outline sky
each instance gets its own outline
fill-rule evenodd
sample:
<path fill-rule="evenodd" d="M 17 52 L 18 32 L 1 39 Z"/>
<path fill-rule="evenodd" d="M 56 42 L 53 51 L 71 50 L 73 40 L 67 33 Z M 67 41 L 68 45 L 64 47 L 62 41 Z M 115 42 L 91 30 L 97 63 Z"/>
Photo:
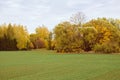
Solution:
<path fill-rule="evenodd" d="M 8 23 L 17 24 L 21 24 L 27 27 L 27 29 L 29 33 L 33 33 L 35 32 L 35 28 L 39 26 L 45 25 L 49 30 L 52 30 L 58 23 L 69 20 L 72 15 L 78 12 L 82 12 L 87 16 L 87 20 L 93 19 L 94 18 L 103 17 L 112 18 L 116 18 L 120 19 L 120 0 L 0 0 L 0 24 Z"/>

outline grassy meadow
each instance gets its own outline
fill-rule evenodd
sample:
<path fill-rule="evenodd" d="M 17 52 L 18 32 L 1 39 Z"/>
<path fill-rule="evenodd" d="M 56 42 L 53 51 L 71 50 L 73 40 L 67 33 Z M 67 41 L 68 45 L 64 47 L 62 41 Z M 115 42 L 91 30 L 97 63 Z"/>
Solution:
<path fill-rule="evenodd" d="M 0 80 L 120 80 L 120 55 L 118 54 L 62 54 L 56 53 L 52 51 L 42 50 L 34 51 L 1 51 L 0 54 Z"/>

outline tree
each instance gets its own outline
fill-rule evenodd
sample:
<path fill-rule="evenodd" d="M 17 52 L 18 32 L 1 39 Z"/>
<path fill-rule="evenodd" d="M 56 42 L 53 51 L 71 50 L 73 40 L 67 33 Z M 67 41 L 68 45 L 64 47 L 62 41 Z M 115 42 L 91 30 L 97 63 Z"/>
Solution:
<path fill-rule="evenodd" d="M 51 50 L 53 46 L 52 47 L 52 43 L 53 39 L 52 41 L 53 37 L 52 35 L 54 34 L 51 32 L 49 33 L 48 42 L 48 49 Z"/>
<path fill-rule="evenodd" d="M 79 26 L 80 27 L 82 27 L 82 23 L 85 21 L 86 17 L 84 13 L 82 12 L 77 12 L 77 13 L 73 15 L 70 19 L 71 22 Z"/>
<path fill-rule="evenodd" d="M 43 40 L 42 38 L 41 40 L 40 36 L 39 38 L 37 34 L 31 34 L 30 37 L 30 39 L 33 45 L 34 45 L 34 49 L 36 49 L 45 48 L 45 44 Z"/>
<path fill-rule="evenodd" d="M 112 25 L 108 22 L 106 18 L 97 18 L 99 19 L 94 19 L 83 25 L 85 27 L 94 27 L 97 31 L 96 43 L 100 43 L 101 44 L 109 41 L 110 39 L 109 38 L 111 35 L 110 27 L 112 27 Z"/>
<path fill-rule="evenodd" d="M 36 33 L 38 37 L 44 39 L 45 41 L 48 37 L 49 35 L 49 31 L 44 25 L 36 28 Z"/>
<path fill-rule="evenodd" d="M 71 24 L 70 22 L 64 22 L 57 25 L 54 30 L 55 38 L 56 43 L 55 47 L 58 52 L 74 52 L 89 51 L 94 50 L 96 52 L 103 52 L 107 53 L 116 52 L 120 52 L 120 30 L 119 23 L 120 25 L 119 21 L 109 21 L 108 19 L 104 18 L 97 18 L 99 19 L 94 19 L 84 24 L 83 27 L 78 27 L 78 25 Z"/>
<path fill-rule="evenodd" d="M 95 27 L 96 31 L 97 29 L 97 34 L 95 42 L 95 47 L 94 45 L 93 49 L 95 52 L 110 53 L 120 52 L 120 30 L 119 26 L 120 24 L 118 20 L 117 21 L 115 20 L 103 18 L 100 18 L 92 20 L 91 21 L 85 24 L 84 23 L 84 27 L 91 26 L 91 27 Z"/>
<path fill-rule="evenodd" d="M 1 25 L 0 32 L 1 32 L 0 35 L 0 42 L 1 46 L 0 44 L 0 50 L 14 50 L 23 49 L 27 49 L 27 45 L 29 41 L 29 34 L 28 34 L 26 29 L 21 25 L 17 25 L 7 24 L 9 25 L 3 24 L 5 25 Z"/>
<path fill-rule="evenodd" d="M 41 27 L 36 28 L 36 36 L 42 40 L 44 43 L 46 48 L 47 46 L 48 48 L 48 40 L 47 42 L 49 35 L 49 31 L 44 25 Z"/>
<path fill-rule="evenodd" d="M 45 48 L 49 48 L 48 47 L 49 42 L 48 44 L 49 34 L 50 34 L 48 29 L 43 25 L 44 26 L 40 26 L 36 28 L 36 33 L 32 34 L 30 34 L 30 39 L 33 44 L 35 49 Z"/>
<path fill-rule="evenodd" d="M 81 33 L 82 37 L 81 40 L 82 38 L 83 43 L 81 45 L 83 46 L 81 46 L 84 51 L 91 51 L 94 46 L 96 43 L 95 42 L 97 34 L 97 30 L 93 27 L 84 27 L 79 29 Z"/>
<path fill-rule="evenodd" d="M 54 31 L 56 44 L 55 47 L 58 53 L 59 52 L 80 52 L 81 50 L 81 44 L 82 43 L 81 39 L 82 41 L 81 36 L 79 33 L 78 28 L 76 25 L 72 25 L 72 24 L 68 22 L 64 22 L 59 24 L 55 27 Z"/>
<path fill-rule="evenodd" d="M 16 39 L 17 43 L 18 50 L 19 48 L 20 50 L 23 49 L 27 49 L 28 44 L 30 41 L 30 39 L 28 38 L 30 38 L 26 28 L 22 25 L 16 25 L 18 26 L 14 25 L 15 33 L 15 35 L 14 35 Z"/>
<path fill-rule="evenodd" d="M 17 43 L 14 37 L 14 30 L 11 24 L 8 25 L 4 24 L 2 26 L 1 24 L 0 31 L 0 35 L 1 33 L 0 38 L 0 50 L 17 50 L 17 46 L 16 45 Z"/>

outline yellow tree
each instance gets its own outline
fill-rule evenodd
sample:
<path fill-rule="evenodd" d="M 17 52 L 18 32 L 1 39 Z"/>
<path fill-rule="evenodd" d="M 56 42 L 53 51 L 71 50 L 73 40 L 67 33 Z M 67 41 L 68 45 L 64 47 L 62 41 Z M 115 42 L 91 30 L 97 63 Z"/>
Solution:
<path fill-rule="evenodd" d="M 6 24 L 2 24 L 4 25 L 0 25 L 0 38 L 1 38 L 5 37 L 3 36 L 7 34 L 7 28 Z"/>
<path fill-rule="evenodd" d="M 96 43 L 100 43 L 101 44 L 109 41 L 110 39 L 111 34 L 110 27 L 112 27 L 112 25 L 108 22 L 106 18 L 97 18 L 99 19 L 94 19 L 83 25 L 85 27 L 95 27 L 95 28 L 97 31 Z"/>
<path fill-rule="evenodd" d="M 47 46 L 48 48 L 48 42 L 49 34 L 49 30 L 47 28 L 47 26 L 46 28 L 43 24 L 43 26 L 41 26 L 37 28 L 36 29 L 36 34 L 38 38 L 40 38 L 44 43 L 46 48 Z"/>
<path fill-rule="evenodd" d="M 56 44 L 55 47 L 56 48 L 58 52 L 76 52 L 81 51 L 81 47 L 82 41 L 81 42 L 82 38 L 81 40 L 82 37 L 78 29 L 78 26 L 74 25 L 70 24 L 72 23 L 66 22 L 64 22 L 59 24 L 55 27 L 54 31 Z"/>
<path fill-rule="evenodd" d="M 17 43 L 18 50 L 19 49 L 27 49 L 28 43 L 30 43 L 30 38 L 26 28 L 22 25 L 13 25 L 14 27 L 14 31 L 15 35 L 14 35 L 16 39 Z"/>
<path fill-rule="evenodd" d="M 97 19 L 91 20 L 91 21 L 85 24 L 84 23 L 84 27 L 90 26 L 91 27 L 95 27 L 97 31 L 97 35 L 96 40 L 95 39 L 96 44 L 93 49 L 97 52 L 111 53 L 114 52 L 112 53 L 116 52 L 120 52 L 120 21 L 119 20 L 109 19 L 103 18 L 99 18 Z"/>
<path fill-rule="evenodd" d="M 93 27 L 83 27 L 79 29 L 80 34 L 81 32 L 82 37 L 83 38 L 81 38 L 83 42 L 82 43 L 82 49 L 85 51 L 91 51 L 94 46 L 96 42 L 95 42 L 97 35 L 97 30 Z M 79 42 L 79 41 L 78 40 L 78 42 Z"/>
<path fill-rule="evenodd" d="M 28 35 L 27 31 L 24 26 L 20 25 L 17 25 L 13 24 L 15 25 L 10 24 L 6 25 L 7 24 L 1 25 L 0 30 L 0 42 L 1 46 L 0 44 L 1 50 L 12 50 L 23 49 L 27 49 L 27 46 L 29 42 L 29 33 Z"/>

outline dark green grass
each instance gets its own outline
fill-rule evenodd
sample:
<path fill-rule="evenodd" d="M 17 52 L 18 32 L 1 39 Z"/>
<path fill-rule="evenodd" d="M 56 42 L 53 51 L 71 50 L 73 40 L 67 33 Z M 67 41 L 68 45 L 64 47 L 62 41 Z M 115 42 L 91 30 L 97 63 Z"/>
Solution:
<path fill-rule="evenodd" d="M 39 50 L 37 51 L 4 51 L 0 52 L 0 80 L 39 80 L 120 80 L 120 55 L 118 54 L 59 54 L 52 51 L 43 50 Z"/>

